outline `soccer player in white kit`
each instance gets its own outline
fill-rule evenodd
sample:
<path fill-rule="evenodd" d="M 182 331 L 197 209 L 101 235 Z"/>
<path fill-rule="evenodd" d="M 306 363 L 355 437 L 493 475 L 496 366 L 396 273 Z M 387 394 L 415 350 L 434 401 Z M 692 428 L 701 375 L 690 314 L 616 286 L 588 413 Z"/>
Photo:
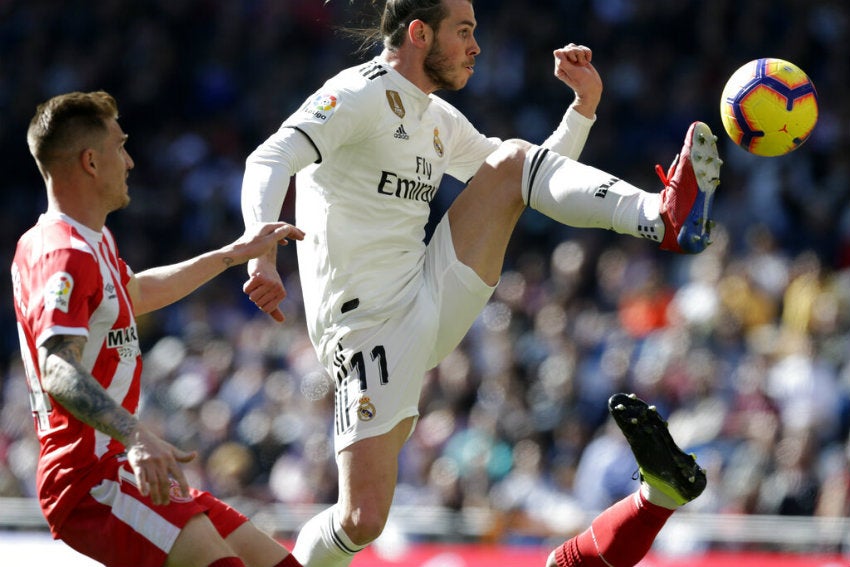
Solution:
<path fill-rule="evenodd" d="M 304 234 L 286 222 L 255 226 L 230 244 L 182 262 L 134 273 L 121 257 L 115 238 L 105 225 L 107 215 L 130 204 L 127 177 L 134 164 L 124 145 L 127 139 L 119 124 L 117 104 L 110 94 L 100 91 L 58 95 L 38 106 L 27 133 L 28 144 L 45 181 L 48 206 L 35 225 L 19 238 L 11 269 L 18 333 L 40 450 L 36 478 L 39 502 L 53 536 L 109 567 L 301 567 L 287 549 L 252 524 L 248 518 L 205 491 L 190 487 L 180 465 L 195 459 L 196 453 L 181 450 L 157 436 L 137 415 L 141 392 L 142 357 L 135 317 L 176 302 L 226 269 Z"/>
<path fill-rule="evenodd" d="M 561 124 L 542 145 L 484 137 L 459 111 L 433 93 L 439 89 L 458 90 L 467 83 L 480 50 L 474 36 L 476 23 L 471 0 L 388 0 L 385 7 L 380 33 L 386 49 L 371 61 L 338 73 L 314 93 L 247 160 L 241 204 L 246 225 L 277 220 L 291 176 L 296 175 L 296 220 L 306 237 L 298 243 L 298 263 L 310 338 L 336 385 L 335 446 L 339 475 L 338 504 L 315 517 L 300 532 L 293 554 L 307 567 L 342 566 L 383 531 L 395 489 L 398 453 L 414 428 L 423 376 L 459 343 L 495 289 L 512 229 L 527 205 L 569 226 L 604 228 L 660 242 L 662 249 L 695 254 L 708 244 L 711 204 L 721 165 L 712 133 L 699 121 L 689 128 L 682 151 L 667 174 L 659 173 L 665 186 L 661 193 L 647 193 L 610 174 L 576 162 L 593 122 L 603 87 L 588 48 L 571 44 L 555 51 L 555 73 L 576 95 Z M 272 254 L 249 262 L 245 291 L 258 307 L 279 321 L 284 318 L 278 306 L 285 294 Z M 423 243 L 431 202 L 444 174 L 468 183 L 438 225 L 429 244 Z"/>

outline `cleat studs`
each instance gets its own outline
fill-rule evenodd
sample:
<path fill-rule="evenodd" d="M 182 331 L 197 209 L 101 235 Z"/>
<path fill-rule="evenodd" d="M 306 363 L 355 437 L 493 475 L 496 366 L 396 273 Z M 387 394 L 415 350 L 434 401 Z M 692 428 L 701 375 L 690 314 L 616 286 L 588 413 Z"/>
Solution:
<path fill-rule="evenodd" d="M 654 405 L 649 405 L 647 409 L 652 412 L 656 412 L 657 411 L 657 407 Z"/>
<path fill-rule="evenodd" d="M 632 393 L 627 396 L 632 399 L 637 399 L 637 398 L 636 394 Z"/>
<path fill-rule="evenodd" d="M 634 425 L 637 425 L 639 421 L 637 418 L 633 418 L 629 421 Z"/>
<path fill-rule="evenodd" d="M 626 407 L 622 404 L 618 404 L 614 409 L 617 411 L 625 411 Z"/>

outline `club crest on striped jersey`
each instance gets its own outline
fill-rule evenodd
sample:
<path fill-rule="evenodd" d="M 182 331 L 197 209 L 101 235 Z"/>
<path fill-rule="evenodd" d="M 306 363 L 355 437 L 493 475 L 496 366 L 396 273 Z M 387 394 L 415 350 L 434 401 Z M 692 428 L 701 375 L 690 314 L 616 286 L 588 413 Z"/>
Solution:
<path fill-rule="evenodd" d="M 178 481 L 174 479 L 170 479 L 169 498 L 171 502 L 182 503 L 190 502 L 193 500 L 193 496 L 190 493 L 187 497 L 183 495 Z"/>
<path fill-rule="evenodd" d="M 388 103 L 392 111 L 401 119 L 405 118 L 406 112 L 402 100 L 398 92 L 393 90 L 387 90 L 386 95 Z"/>
<path fill-rule="evenodd" d="M 44 294 L 44 302 L 46 310 L 58 310 L 68 314 L 70 299 L 74 285 L 74 279 L 68 272 L 57 272 L 50 277 L 45 285 Z"/>

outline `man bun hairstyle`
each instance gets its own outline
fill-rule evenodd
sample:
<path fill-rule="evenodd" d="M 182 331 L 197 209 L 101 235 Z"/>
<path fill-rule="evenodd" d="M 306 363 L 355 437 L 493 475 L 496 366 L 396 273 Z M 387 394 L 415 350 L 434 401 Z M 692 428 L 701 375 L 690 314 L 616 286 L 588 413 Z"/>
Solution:
<path fill-rule="evenodd" d="M 375 22 L 363 28 L 342 27 L 341 31 L 346 35 L 362 41 L 359 51 L 365 51 L 374 46 L 381 46 L 388 50 L 393 51 L 401 47 L 404 42 L 408 27 L 411 22 L 418 19 L 423 21 L 436 31 L 448 13 L 444 0 L 385 0 L 372 0 L 371 5 L 375 10 L 374 18 Z"/>
<path fill-rule="evenodd" d="M 415 20 L 421 20 L 435 30 L 439 28 L 440 24 L 447 15 L 447 10 L 442 0 L 387 0 L 381 20 L 381 35 L 385 47 L 390 50 L 398 49 L 403 44 L 407 29 L 410 23 Z"/>

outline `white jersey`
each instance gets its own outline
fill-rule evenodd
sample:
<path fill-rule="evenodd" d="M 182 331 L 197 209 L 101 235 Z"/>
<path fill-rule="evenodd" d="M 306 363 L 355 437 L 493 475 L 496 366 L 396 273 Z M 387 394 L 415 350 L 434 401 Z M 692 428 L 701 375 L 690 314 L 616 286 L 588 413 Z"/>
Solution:
<path fill-rule="evenodd" d="M 439 97 L 426 94 L 379 58 L 343 71 L 325 83 L 303 106 L 285 121 L 282 128 L 294 128 L 305 134 L 313 143 L 321 159 L 296 175 L 296 223 L 307 235 L 298 245 L 299 269 L 311 339 L 323 359 L 329 342 L 338 331 L 362 328 L 386 320 L 409 303 L 421 285 L 425 230 L 431 203 L 445 173 L 467 182 L 491 152 L 498 147 L 500 140 L 481 135 L 461 113 Z"/>

